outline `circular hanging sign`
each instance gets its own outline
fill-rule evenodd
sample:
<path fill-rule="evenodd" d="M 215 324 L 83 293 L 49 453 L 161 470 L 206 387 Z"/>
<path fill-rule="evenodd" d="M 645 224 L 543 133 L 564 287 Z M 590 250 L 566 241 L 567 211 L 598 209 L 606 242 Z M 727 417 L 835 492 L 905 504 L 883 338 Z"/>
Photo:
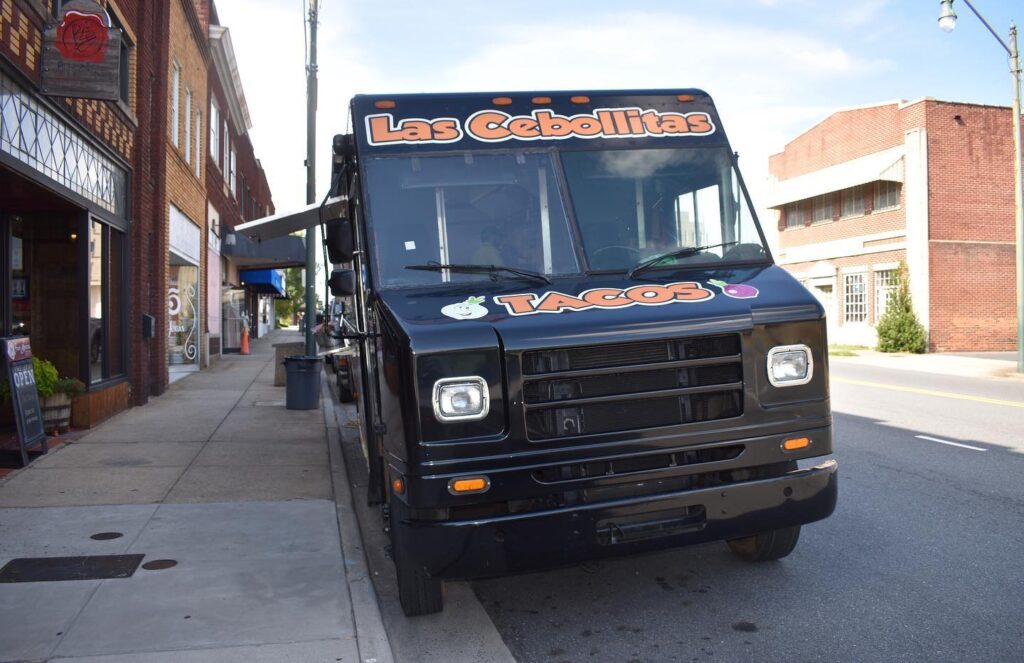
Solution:
<path fill-rule="evenodd" d="M 56 47 L 64 58 L 78 62 L 89 62 L 102 63 L 106 55 L 109 39 L 107 26 L 100 15 L 68 9 L 64 15 L 56 30 Z"/>

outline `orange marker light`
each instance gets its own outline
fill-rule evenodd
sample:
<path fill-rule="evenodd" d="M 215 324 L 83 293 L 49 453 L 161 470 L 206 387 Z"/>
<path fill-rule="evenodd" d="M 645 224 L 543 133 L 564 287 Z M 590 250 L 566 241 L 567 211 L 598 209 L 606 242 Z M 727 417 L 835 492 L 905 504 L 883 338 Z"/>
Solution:
<path fill-rule="evenodd" d="M 394 101 L 386 100 L 381 100 L 374 103 L 375 108 L 380 109 L 393 109 L 396 105 Z"/>
<path fill-rule="evenodd" d="M 538 96 L 531 99 L 532 103 L 542 105 L 551 104 L 551 98 L 544 96 Z"/>
<path fill-rule="evenodd" d="M 509 97 L 497 97 L 492 99 L 493 104 L 500 106 L 511 105 L 514 101 Z"/>
<path fill-rule="evenodd" d="M 784 451 L 793 451 L 805 448 L 809 446 L 810 442 L 809 438 L 803 437 L 799 438 L 794 438 L 784 441 L 782 447 Z"/>
<path fill-rule="evenodd" d="M 586 104 L 590 102 L 590 98 L 588 96 L 584 96 L 574 96 L 570 98 L 570 101 L 575 104 Z"/>
<path fill-rule="evenodd" d="M 488 477 L 469 477 L 454 479 L 450 481 L 448 486 L 449 490 L 452 494 L 458 494 L 479 493 L 484 492 L 490 488 L 490 482 Z"/>
<path fill-rule="evenodd" d="M 695 95 L 682 94 L 677 96 L 677 100 L 681 102 L 690 102 L 695 100 Z"/>
<path fill-rule="evenodd" d="M 394 493 L 399 494 L 403 494 L 405 490 L 405 484 L 403 478 L 396 478 L 392 480 L 391 485 Z"/>

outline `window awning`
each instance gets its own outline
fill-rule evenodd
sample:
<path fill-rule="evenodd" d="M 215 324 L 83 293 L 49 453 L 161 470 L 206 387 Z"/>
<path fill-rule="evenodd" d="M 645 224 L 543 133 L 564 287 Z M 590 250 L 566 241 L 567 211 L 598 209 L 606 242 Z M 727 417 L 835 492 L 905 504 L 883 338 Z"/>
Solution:
<path fill-rule="evenodd" d="M 239 275 L 241 284 L 247 289 L 255 292 L 259 294 L 271 295 L 277 298 L 286 298 L 286 293 L 284 283 L 284 276 L 282 271 L 275 269 L 265 269 L 263 270 L 242 270 Z"/>
<path fill-rule="evenodd" d="M 244 268 L 255 269 L 299 267 L 305 265 L 305 245 L 304 238 L 293 236 L 279 237 L 260 242 L 254 241 L 236 232 L 228 231 L 222 243 L 222 255 L 230 257 L 233 263 Z"/>
<path fill-rule="evenodd" d="M 905 148 L 901 145 L 796 177 L 784 180 L 772 180 L 769 184 L 767 207 L 775 208 L 790 203 L 876 181 L 903 182 L 904 176 L 903 157 Z"/>
<path fill-rule="evenodd" d="M 328 199 L 321 217 L 320 203 L 310 204 L 294 212 L 277 214 L 236 226 L 235 232 L 257 241 L 261 241 L 291 234 L 320 224 L 322 217 L 324 221 L 344 215 L 346 210 L 345 198 L 340 196 Z"/>

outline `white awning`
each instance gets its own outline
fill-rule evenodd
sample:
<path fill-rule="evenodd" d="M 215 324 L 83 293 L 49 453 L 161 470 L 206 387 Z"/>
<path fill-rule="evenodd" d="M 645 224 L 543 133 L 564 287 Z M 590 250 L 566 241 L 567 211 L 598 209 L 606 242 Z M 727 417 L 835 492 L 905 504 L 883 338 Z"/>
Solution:
<path fill-rule="evenodd" d="M 320 203 L 310 204 L 297 211 L 289 213 L 277 214 L 239 225 L 234 228 L 234 232 L 241 234 L 257 241 L 280 237 L 321 224 L 321 219 L 325 221 L 345 215 L 346 211 L 345 198 L 340 196 L 328 199 L 321 217 L 320 207 Z"/>
<path fill-rule="evenodd" d="M 767 206 L 774 208 L 789 203 L 879 180 L 886 181 L 903 182 L 904 178 L 903 158 L 904 154 L 904 145 L 892 148 L 789 179 L 770 181 Z"/>

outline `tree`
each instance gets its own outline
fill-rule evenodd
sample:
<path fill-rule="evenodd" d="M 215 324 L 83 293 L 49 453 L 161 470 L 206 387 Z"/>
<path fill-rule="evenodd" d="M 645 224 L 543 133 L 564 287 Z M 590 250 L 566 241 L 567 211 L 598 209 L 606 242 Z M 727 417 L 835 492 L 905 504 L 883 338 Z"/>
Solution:
<path fill-rule="evenodd" d="M 882 352 L 904 352 L 923 353 L 927 347 L 926 331 L 914 312 L 909 287 L 909 278 L 905 263 L 901 262 L 895 277 L 895 288 L 890 296 L 884 313 L 876 326 L 878 338 L 878 350 Z"/>
<path fill-rule="evenodd" d="M 295 314 L 304 307 L 304 288 L 302 282 L 302 274 L 303 268 L 291 268 L 285 270 L 285 287 L 287 299 L 280 299 L 275 302 L 275 313 L 281 326 L 289 326 L 293 323 Z"/>

